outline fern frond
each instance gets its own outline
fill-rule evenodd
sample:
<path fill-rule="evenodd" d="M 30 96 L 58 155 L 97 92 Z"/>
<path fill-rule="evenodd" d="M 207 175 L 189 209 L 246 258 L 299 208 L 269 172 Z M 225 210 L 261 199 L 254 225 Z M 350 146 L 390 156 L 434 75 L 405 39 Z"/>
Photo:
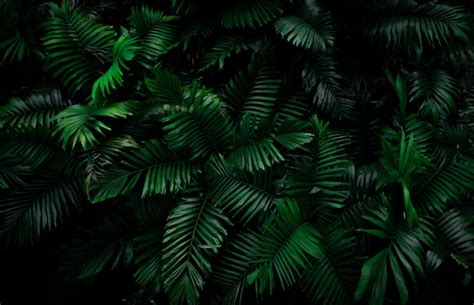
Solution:
<path fill-rule="evenodd" d="M 207 195 L 202 198 L 190 198 L 186 199 L 175 208 L 169 215 L 165 231 L 163 242 L 164 246 L 163 251 L 163 268 L 164 284 L 165 290 L 169 293 L 171 304 L 178 304 L 185 302 L 192 303 L 197 300 L 212 269 L 209 259 L 210 254 L 217 253 L 223 242 L 226 232 L 224 225 L 227 221 L 226 217 L 216 208 L 211 205 Z"/>
<path fill-rule="evenodd" d="M 169 192 L 173 193 L 182 190 L 186 185 L 190 183 L 191 177 L 196 174 L 199 168 L 198 164 L 181 160 L 159 141 L 144 143 L 140 148 L 122 153 L 120 163 L 111 168 L 97 183 L 93 188 L 97 188 L 97 193 L 92 201 L 98 202 L 128 193 L 138 185 L 142 197 L 158 194 L 165 194 Z"/>

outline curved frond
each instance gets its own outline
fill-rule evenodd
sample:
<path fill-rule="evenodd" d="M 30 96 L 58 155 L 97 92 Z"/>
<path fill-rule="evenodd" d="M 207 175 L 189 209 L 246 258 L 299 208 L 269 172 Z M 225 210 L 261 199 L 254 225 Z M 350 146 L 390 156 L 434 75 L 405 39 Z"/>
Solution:
<path fill-rule="evenodd" d="M 222 93 L 223 100 L 225 104 L 229 109 L 233 117 L 237 120 L 246 114 L 264 118 L 270 116 L 276 101 L 279 92 L 282 79 L 280 74 L 276 68 L 272 66 L 270 62 L 253 58 L 247 69 L 236 74 L 226 85 Z"/>
<path fill-rule="evenodd" d="M 206 172 L 208 174 L 210 186 L 210 196 L 215 205 L 221 208 L 233 217 L 240 215 L 240 219 L 246 223 L 254 217 L 260 212 L 267 211 L 273 204 L 273 194 L 251 183 L 245 177 L 243 172 L 237 169 L 233 168 L 224 160 L 211 159 L 208 165 Z"/>
<path fill-rule="evenodd" d="M 134 256 L 137 267 L 134 276 L 137 282 L 140 286 L 148 288 L 153 293 L 158 293 L 161 291 L 162 281 L 161 274 L 162 264 L 161 260 L 162 254 L 161 252 L 162 248 L 162 229 L 153 228 L 145 231 L 144 233 L 134 238 L 133 242 L 134 246 Z"/>
<path fill-rule="evenodd" d="M 148 143 L 144 143 L 140 148 L 121 154 L 121 159 L 120 163 L 111 168 L 96 184 L 97 193 L 92 201 L 98 202 L 128 193 L 138 185 L 139 183 L 142 197 L 158 194 L 174 193 L 183 189 L 186 185 L 190 183 L 191 177 L 196 174 L 199 168 L 198 164 L 182 160 L 161 143 L 157 141 L 153 141 Z"/>
<path fill-rule="evenodd" d="M 92 96 L 94 100 L 98 100 L 110 94 L 119 86 L 123 85 L 124 79 L 123 80 L 124 71 L 129 69 L 126 63 L 133 59 L 138 48 L 134 45 L 136 41 L 128 36 L 122 35 L 114 44 L 112 55 L 113 57 L 112 64 L 104 74 L 94 82 L 92 89 Z"/>
<path fill-rule="evenodd" d="M 171 303 L 178 305 L 184 302 L 193 303 L 198 299 L 200 292 L 203 288 L 212 269 L 209 259 L 209 255 L 213 253 L 217 253 L 223 242 L 226 232 L 223 224 L 228 221 L 219 210 L 211 205 L 207 195 L 203 198 L 190 198 L 179 204 L 169 215 L 165 231 L 163 242 L 164 246 L 163 251 L 163 273 L 165 290 L 169 293 Z"/>
<path fill-rule="evenodd" d="M 350 235 L 348 231 L 341 229 L 335 229 L 324 236 L 321 242 L 324 248 L 324 256 L 320 259 L 315 261 L 312 267 L 307 270 L 303 276 L 302 281 L 305 291 L 311 298 L 313 302 L 321 302 L 326 305 L 346 305 L 353 304 L 353 291 L 355 286 L 354 279 L 356 279 L 359 272 L 358 261 L 353 250 L 355 243 L 355 237 Z"/>
<path fill-rule="evenodd" d="M 43 38 L 43 46 L 46 52 L 48 63 L 47 67 L 53 71 L 53 76 L 59 78 L 65 87 L 69 88 L 74 93 L 82 89 L 90 87 L 99 75 L 98 72 L 103 65 L 107 60 L 112 51 L 115 34 L 112 27 L 99 24 L 76 8 L 71 6 L 64 1 L 61 7 L 51 3 L 51 10 L 53 14 L 45 23 L 45 28 L 46 32 Z"/>
<path fill-rule="evenodd" d="M 459 7 L 446 4 L 418 3 L 411 1 L 397 1 L 388 8 L 384 8 L 384 12 L 375 12 L 380 15 L 378 21 L 370 28 L 370 35 L 379 39 L 388 47 L 399 45 L 413 45 L 417 47 L 429 46 L 433 48 L 449 45 L 453 38 L 466 42 L 468 42 L 469 24 L 464 10 Z"/>
<path fill-rule="evenodd" d="M 315 137 L 313 141 L 308 144 L 310 154 L 304 157 L 302 156 L 294 160 L 294 167 L 285 183 L 287 187 L 283 193 L 293 196 L 297 195 L 301 196 L 306 195 L 314 196 L 319 205 L 337 208 L 342 207 L 342 204 L 349 194 L 345 191 L 347 184 L 343 179 L 349 162 L 343 147 L 347 144 L 348 138 L 344 135 L 334 133 L 327 130 L 328 124 L 319 120 L 314 115 L 310 120 L 314 133 Z"/>
<path fill-rule="evenodd" d="M 435 239 L 433 250 L 428 251 L 427 256 L 427 265 L 430 270 L 436 270 L 447 257 L 452 256 L 455 260 L 464 262 L 469 267 L 474 264 L 474 232 L 473 219 L 465 214 L 458 208 L 453 208 L 448 211 L 439 217 L 434 225 Z"/>
<path fill-rule="evenodd" d="M 63 99 L 59 90 L 50 90 L 52 91 L 36 92 L 31 94 L 24 98 L 14 97 L 9 100 L 5 105 L 0 107 L 0 128 L 12 128 L 16 129 L 39 128 L 47 128 L 52 126 L 56 115 L 65 108 L 71 105 L 71 101 Z"/>
<path fill-rule="evenodd" d="M 310 258 L 319 258 L 323 256 L 323 251 L 320 241 L 320 236 L 316 228 L 311 224 L 306 221 L 301 212 L 297 201 L 288 199 L 282 199 L 277 201 L 277 210 L 271 219 L 264 228 L 259 244 L 254 250 L 255 261 L 258 263 L 255 270 L 247 276 L 247 280 L 250 284 L 256 283 L 259 292 L 263 293 L 268 290 L 270 294 L 275 290 L 277 283 L 281 286 L 283 290 L 294 284 L 301 276 L 301 269 L 307 268 L 310 263 Z"/>
<path fill-rule="evenodd" d="M 246 35 L 236 34 L 232 35 L 226 35 L 218 37 L 215 39 L 210 50 L 203 54 L 200 60 L 200 70 L 206 70 L 215 65 L 218 64 L 219 69 L 222 70 L 224 66 L 224 61 L 229 57 L 240 52 L 250 50 L 255 50 L 257 47 L 256 41 Z"/>
<path fill-rule="evenodd" d="M 188 111 L 181 111 L 166 117 L 161 120 L 165 123 L 164 129 L 167 133 L 167 140 L 171 149 L 176 150 L 185 148 L 191 150 L 191 154 L 193 159 L 206 156 L 212 153 L 222 153 L 230 145 L 231 137 L 231 124 L 230 119 L 222 109 L 221 102 L 211 95 L 205 93 L 200 96 L 198 94 L 195 98 L 193 107 Z"/>
<path fill-rule="evenodd" d="M 156 64 L 159 57 L 165 54 L 170 50 L 177 45 L 178 30 L 177 26 L 173 24 L 173 21 L 177 20 L 178 16 L 167 15 L 162 11 L 152 9 L 145 5 L 138 7 L 133 7 L 131 15 L 129 19 L 133 30 L 132 33 L 141 43 L 136 55 L 136 61 L 149 70 L 152 70 Z"/>
<path fill-rule="evenodd" d="M 261 26 L 269 22 L 281 14 L 283 10 L 280 1 L 276 0 L 245 0 L 243 1 L 235 1 L 231 3 L 229 7 L 224 10 L 219 17 L 221 25 L 225 28 L 253 28 Z"/>
<path fill-rule="evenodd" d="M 131 236 L 134 229 L 133 222 L 133 216 L 130 215 L 131 210 L 122 206 L 106 210 L 107 214 L 97 215 L 100 223 L 92 223 L 87 227 L 81 227 L 77 230 L 75 238 L 59 247 L 58 251 L 61 255 L 62 266 L 61 271 L 65 278 L 83 284 L 91 284 L 101 273 L 129 266 L 133 261 L 133 244 Z"/>
<path fill-rule="evenodd" d="M 16 60 L 16 61 L 20 61 L 26 59 L 30 59 L 32 54 L 35 50 L 33 49 L 34 45 L 31 38 L 27 38 L 21 32 L 17 30 L 14 36 L 6 40 L 0 41 L 0 49 L 4 51 L 3 61 L 8 61 L 12 62 Z"/>
<path fill-rule="evenodd" d="M 320 13 L 316 15 L 305 7 L 302 8 L 301 16 L 297 15 L 284 16 L 280 18 L 275 22 L 274 26 L 277 33 L 289 42 L 298 47 L 301 47 L 318 52 L 324 52 L 334 44 L 335 36 L 335 32 L 333 28 L 331 18 L 328 13 Z"/>
<path fill-rule="evenodd" d="M 283 156 L 275 144 L 273 139 L 269 136 L 265 137 L 265 135 L 262 131 L 266 122 L 261 121 L 257 122 L 256 118 L 245 115 L 242 119 L 234 137 L 234 150 L 226 157 L 229 163 L 237 168 L 248 170 L 250 172 L 261 171 L 271 167 L 274 164 L 281 162 L 285 160 Z"/>
<path fill-rule="evenodd" d="M 400 299 L 402 304 L 406 304 L 408 300 L 408 291 L 404 273 L 405 271 L 414 283 L 416 283 L 417 275 L 423 275 L 424 271 L 424 262 L 425 245 L 431 244 L 431 237 L 427 235 L 419 227 L 415 228 L 400 227 L 396 225 L 391 211 L 387 208 L 387 204 L 382 204 L 380 207 L 371 209 L 368 215 L 363 216 L 373 227 L 359 230 L 386 241 L 388 246 L 365 262 L 362 271 L 358 287 L 356 291 L 355 296 L 357 301 L 361 300 L 364 295 L 370 292 L 370 299 L 369 304 L 385 304 L 385 293 L 387 288 L 388 276 L 389 269 L 399 293 Z"/>
<path fill-rule="evenodd" d="M 62 224 L 72 216 L 81 206 L 82 202 L 85 198 L 85 194 L 80 176 L 71 178 L 54 175 L 45 175 L 36 179 L 24 187 L 16 190 L 12 190 L 0 198 L 0 234 L 10 242 L 23 246 L 34 243 L 39 241 L 43 232 L 49 231 Z"/>
<path fill-rule="evenodd" d="M 443 70 L 430 70 L 428 71 L 420 71 L 413 74 L 410 78 L 410 87 L 409 94 L 411 102 L 420 100 L 422 103 L 420 107 L 420 114 L 432 116 L 434 119 L 438 119 L 441 115 L 451 113 L 455 107 L 455 98 L 459 95 L 459 91 L 456 85 L 456 80 Z"/>
<path fill-rule="evenodd" d="M 260 240 L 256 234 L 252 232 L 244 232 L 233 238 L 226 248 L 221 258 L 217 263 L 212 275 L 212 279 L 225 293 L 223 300 L 223 305 L 238 305 L 242 304 L 242 299 L 247 283 L 246 277 L 251 272 L 254 265 L 253 257 L 251 255 L 258 246 Z"/>
<path fill-rule="evenodd" d="M 153 79 L 145 78 L 144 82 L 147 88 L 153 95 L 160 104 L 181 105 L 184 101 L 184 97 L 183 86 L 181 81 L 178 76 L 166 70 L 162 69 L 155 70 L 155 75 Z"/>
<path fill-rule="evenodd" d="M 64 147 L 71 145 L 73 149 L 79 142 L 84 150 L 98 143 L 97 135 L 103 135 L 105 130 L 110 130 L 109 126 L 99 119 L 100 117 L 109 118 L 125 118 L 131 114 L 134 107 L 134 102 L 130 101 L 115 103 L 100 107 L 94 104 L 90 105 L 75 105 L 71 106 L 59 113 L 56 117 L 58 124 L 54 134 L 60 134 Z"/>
<path fill-rule="evenodd" d="M 333 56 L 327 55 L 322 55 L 318 56 L 313 56 L 307 63 L 305 67 L 302 71 L 303 84 L 307 93 L 313 96 L 313 102 L 317 108 L 333 117 L 340 119 L 349 118 L 353 112 L 355 102 L 354 92 L 345 84 L 345 80 L 339 71 L 338 65 Z"/>

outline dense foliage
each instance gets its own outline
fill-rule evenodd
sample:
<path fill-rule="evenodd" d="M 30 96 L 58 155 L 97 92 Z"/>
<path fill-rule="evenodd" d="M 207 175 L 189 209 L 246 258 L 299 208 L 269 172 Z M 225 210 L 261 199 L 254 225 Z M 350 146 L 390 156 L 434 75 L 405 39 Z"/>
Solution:
<path fill-rule="evenodd" d="M 108 274 L 134 280 L 127 290 L 113 292 L 131 305 L 154 301 L 163 304 L 373 304 L 469 304 L 474 262 L 474 120 L 473 9 L 461 1 L 369 0 L 311 0 L 145 1 L 69 0 L 50 2 L 31 0 L 0 0 L 2 72 L 0 119 L 0 230 L 3 253 L 42 247 L 69 285 L 90 286 Z M 456 288 L 442 289 L 446 282 Z"/>

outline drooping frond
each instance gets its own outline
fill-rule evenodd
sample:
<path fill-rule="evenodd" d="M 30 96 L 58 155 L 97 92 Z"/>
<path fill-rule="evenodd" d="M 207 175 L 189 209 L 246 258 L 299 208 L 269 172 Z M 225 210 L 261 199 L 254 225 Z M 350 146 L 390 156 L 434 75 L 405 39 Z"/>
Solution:
<path fill-rule="evenodd" d="M 71 151 L 65 151 L 57 140 L 49 134 L 42 132 L 35 133 L 30 132 L 26 134 L 11 134 L 11 138 L 5 140 L 2 142 L 6 145 L 0 149 L 0 154 L 13 155 L 18 159 L 23 166 L 28 166 L 38 170 L 47 169 L 63 173 L 68 176 L 77 175 L 82 168 L 79 156 Z"/>
<path fill-rule="evenodd" d="M 428 71 L 420 71 L 413 74 L 410 78 L 410 88 L 409 93 L 411 102 L 421 101 L 422 103 L 419 109 L 421 115 L 427 116 L 427 115 L 431 116 L 435 119 L 437 119 L 443 114 L 449 114 L 455 109 L 455 99 L 459 93 L 454 79 L 449 74 L 442 70 L 430 70 Z"/>
<path fill-rule="evenodd" d="M 1 222 L 0 229 L 0 233 L 9 242 L 23 246 L 39 241 L 43 232 L 50 231 L 63 223 L 71 217 L 80 208 L 85 197 L 80 175 L 77 177 L 64 177 L 52 174 L 49 175 L 45 174 L 21 188 L 12 190 L 2 196 L 0 200 L 0 216 Z"/>
<path fill-rule="evenodd" d="M 193 159 L 206 156 L 212 153 L 222 153 L 230 144 L 231 124 L 230 119 L 227 114 L 223 112 L 221 102 L 215 96 L 209 95 L 202 91 L 204 93 L 194 97 L 193 106 L 187 111 L 181 111 L 166 117 L 161 120 L 165 123 L 164 129 L 167 133 L 167 140 L 171 149 L 176 150 L 183 149 L 190 150 Z"/>
<path fill-rule="evenodd" d="M 270 116 L 276 101 L 282 79 L 280 74 L 270 62 L 254 58 L 246 70 L 244 70 L 235 75 L 227 84 L 222 93 L 224 103 L 229 109 L 233 117 L 237 120 L 246 114 L 264 118 Z"/>
<path fill-rule="evenodd" d="M 97 193 L 92 202 L 97 202 L 125 194 L 137 187 L 142 197 L 158 194 L 174 193 L 183 189 L 191 181 L 191 177 L 196 174 L 199 168 L 198 164 L 183 160 L 169 150 L 164 144 L 159 141 L 151 141 L 134 150 L 121 154 L 120 162 L 111 167 L 109 171 L 100 179 L 95 186 Z"/>
<path fill-rule="evenodd" d="M 277 19 L 274 26 L 277 33 L 289 42 L 298 47 L 301 47 L 318 52 L 324 52 L 330 48 L 334 44 L 335 34 L 332 24 L 330 14 L 326 13 L 320 11 L 316 14 L 305 6 L 300 8 L 298 15 L 285 16 Z"/>
<path fill-rule="evenodd" d="M 97 215 L 98 223 L 93 222 L 86 228 L 80 227 L 75 234 L 75 238 L 60 246 L 57 250 L 61 255 L 62 264 L 61 267 L 66 279 L 84 284 L 90 284 L 94 281 L 96 277 L 105 272 L 118 269 L 131 264 L 133 257 L 133 246 L 132 233 L 135 229 L 133 225 L 133 216 L 130 214 L 131 210 L 122 206 L 108 209 L 106 213 Z"/>
<path fill-rule="evenodd" d="M 246 0 L 242 1 L 234 1 L 223 11 L 219 17 L 221 25 L 225 28 L 253 28 L 261 26 L 269 22 L 282 13 L 282 6 L 279 0 Z"/>
<path fill-rule="evenodd" d="M 322 258 L 323 252 L 320 242 L 320 236 L 316 228 L 305 220 L 300 209 L 297 200 L 282 199 L 277 201 L 277 210 L 270 221 L 265 226 L 259 241 L 258 245 L 254 250 L 255 261 L 258 262 L 256 269 L 246 277 L 250 284 L 256 283 L 258 291 L 262 293 L 268 290 L 271 294 L 279 284 L 283 290 L 293 285 L 300 278 L 301 274 L 300 270 L 308 267 L 310 263 L 310 258 Z"/>
<path fill-rule="evenodd" d="M 218 209 L 211 205 L 209 198 L 206 194 L 205 197 L 195 198 L 188 198 L 177 206 L 169 215 L 163 240 L 163 273 L 165 290 L 169 293 L 171 303 L 178 305 L 184 302 L 193 303 L 198 299 L 200 292 L 203 288 L 212 269 L 209 259 L 209 255 L 218 251 L 222 244 L 226 233 L 224 226 L 227 220 Z"/>
<path fill-rule="evenodd" d="M 209 176 L 210 190 L 210 196 L 215 205 L 221 208 L 233 217 L 240 215 L 240 219 L 245 222 L 249 221 L 259 213 L 269 210 L 273 204 L 273 194 L 268 191 L 263 189 L 249 181 L 249 177 L 246 177 L 242 171 L 231 166 L 228 162 L 215 158 L 210 160 L 206 172 Z"/>
<path fill-rule="evenodd" d="M 159 57 L 165 54 L 171 49 L 177 45 L 176 39 L 178 36 L 178 27 L 172 22 L 178 19 L 178 16 L 167 15 L 162 11 L 152 9 L 144 5 L 139 7 L 133 7 L 131 15 L 129 19 L 132 27 L 132 33 L 136 39 L 141 41 L 140 47 L 137 52 L 136 57 L 136 61 L 150 71 L 154 68 Z"/>
<path fill-rule="evenodd" d="M 431 171 L 423 175 L 424 179 L 418 182 L 413 188 L 414 205 L 428 215 L 437 215 L 445 211 L 449 204 L 460 201 L 463 190 L 472 190 L 474 186 L 474 164 L 472 160 L 462 158 L 449 164 L 443 164 L 431 167 Z"/>
<path fill-rule="evenodd" d="M 11 154 L 7 151 L 8 152 L 0 152 L 0 158 L 2 161 L 0 165 L 0 191 L 25 185 L 24 177 L 30 173 L 30 167 L 26 166 L 19 165 L 20 161 L 15 155 Z"/>
<path fill-rule="evenodd" d="M 54 119 L 55 116 L 66 107 L 70 106 L 71 102 L 62 98 L 60 90 L 49 90 L 51 91 L 36 92 L 24 98 L 14 97 L 9 100 L 4 106 L 0 107 L 0 128 L 26 129 L 31 128 L 47 128 L 53 125 Z"/>
<path fill-rule="evenodd" d="M 157 293 L 161 291 L 162 286 L 161 271 L 162 264 L 161 260 L 162 254 L 161 252 L 162 248 L 162 229 L 152 227 L 133 239 L 135 258 L 135 262 L 137 266 L 134 276 L 139 285 L 148 289 L 153 293 Z"/>
<path fill-rule="evenodd" d="M 391 3 L 388 8 L 383 6 L 384 12 L 374 12 L 379 15 L 376 23 L 371 26 L 370 31 L 370 35 L 383 43 L 387 47 L 398 45 L 419 47 L 428 46 L 434 48 L 449 45 L 453 38 L 460 40 L 464 42 L 468 42 L 469 24 L 466 17 L 466 13 L 462 8 L 446 4 L 417 3 L 412 0 L 404 0 Z"/>
<path fill-rule="evenodd" d="M 438 218 L 434 225 L 435 239 L 433 250 L 430 250 L 427 255 L 427 265 L 431 270 L 435 270 L 441 265 L 444 260 L 450 256 L 457 261 L 459 261 L 469 268 L 474 264 L 474 232 L 473 219 L 467 215 L 459 208 L 453 208 Z"/>
<path fill-rule="evenodd" d="M 345 80 L 338 69 L 337 64 L 332 56 L 328 55 L 321 55 L 317 56 L 313 56 L 307 63 L 302 71 L 303 84 L 305 89 L 313 98 L 313 102 L 318 109 L 336 118 L 341 119 L 350 117 L 354 106 L 354 92 L 345 84 Z"/>
<path fill-rule="evenodd" d="M 218 64 L 219 69 L 223 69 L 225 59 L 232 55 L 237 54 L 243 51 L 251 50 L 255 50 L 257 47 L 255 39 L 253 39 L 246 35 L 238 34 L 228 35 L 216 38 L 211 47 L 210 50 L 203 54 L 200 60 L 200 64 L 201 70 L 205 70 L 217 64 Z"/>
<path fill-rule="evenodd" d="M 98 143 L 97 136 L 99 135 L 103 135 L 105 130 L 110 130 L 111 128 L 98 118 L 100 117 L 107 118 L 125 118 L 131 114 L 134 107 L 134 102 L 130 101 L 124 102 L 114 103 L 100 107 L 95 104 L 87 105 L 74 105 L 67 108 L 56 116 L 58 124 L 55 134 L 60 134 L 64 147 L 71 145 L 73 149 L 79 142 L 84 150 Z"/>
<path fill-rule="evenodd" d="M 178 76 L 166 70 L 162 69 L 157 69 L 154 74 L 154 78 L 145 78 L 144 82 L 147 88 L 153 95 L 156 99 L 157 102 L 163 105 L 179 105 L 183 104 L 184 100 L 183 84 L 182 83 Z"/>
<path fill-rule="evenodd" d="M 257 122 L 256 118 L 248 115 L 245 115 L 237 128 L 236 134 L 234 138 L 234 150 L 228 155 L 227 160 L 235 167 L 247 170 L 251 172 L 264 170 L 271 167 L 274 164 L 284 161 L 284 157 L 278 149 L 274 141 L 271 137 L 265 137 L 260 130 L 264 128 L 264 122 Z"/>
<path fill-rule="evenodd" d="M 21 32 L 17 30 L 14 36 L 6 40 L 0 41 L 0 49 L 2 49 L 4 54 L 3 61 L 18 61 L 31 58 L 33 52 L 30 38 L 25 37 Z"/>
<path fill-rule="evenodd" d="M 330 232 L 324 236 L 321 242 L 324 249 L 324 256 L 314 261 L 313 266 L 307 270 L 303 276 L 302 281 L 304 285 L 304 289 L 313 302 L 317 302 L 321 301 L 326 305 L 345 305 L 353 304 L 353 292 L 355 284 L 354 280 L 357 276 L 359 271 L 358 260 L 353 250 L 355 243 L 355 238 L 347 231 L 339 228 Z"/>
<path fill-rule="evenodd" d="M 361 300 L 369 292 L 369 304 L 385 304 L 385 295 L 388 283 L 388 275 L 391 274 L 398 290 L 401 303 L 406 304 L 408 300 L 408 292 L 407 285 L 404 274 L 405 271 L 413 282 L 417 282 L 417 275 L 422 275 L 424 271 L 424 267 L 423 263 L 425 250 L 424 249 L 425 245 L 431 244 L 431 237 L 418 227 L 416 228 L 410 228 L 403 226 L 397 226 L 386 202 L 378 207 L 371 209 L 368 215 L 363 216 L 372 226 L 368 228 L 359 230 L 386 241 L 387 246 L 382 250 L 365 262 L 362 268 L 360 280 L 355 295 L 357 301 Z"/>
<path fill-rule="evenodd" d="M 254 265 L 252 254 L 254 250 L 258 247 L 260 240 L 256 234 L 252 232 L 244 232 L 234 237 L 223 252 L 222 257 L 217 263 L 211 278 L 224 292 L 223 305 L 238 305 L 243 304 L 242 300 L 245 289 L 247 285 L 247 275 L 251 272 Z"/>
<path fill-rule="evenodd" d="M 124 81 L 123 74 L 124 76 L 124 71 L 128 69 L 126 62 L 131 61 L 134 57 L 138 47 L 134 46 L 135 41 L 128 36 L 122 35 L 114 44 L 112 55 L 113 57 L 112 64 L 104 74 L 94 82 L 92 89 L 92 97 L 96 101 L 112 93 L 112 90 L 116 90 L 118 86 L 122 85 Z"/>
<path fill-rule="evenodd" d="M 343 202 L 348 195 L 344 190 L 347 183 L 342 179 L 345 174 L 348 161 L 344 148 L 348 140 L 346 136 L 328 131 L 328 124 L 317 119 L 314 115 L 310 120 L 315 136 L 314 140 L 308 144 L 310 151 L 310 156 L 298 158 L 294 162 L 294 170 L 289 173 L 289 178 L 285 183 L 287 187 L 284 192 L 289 195 L 294 196 L 301 196 L 310 195 L 315 197 L 316 201 L 322 206 L 341 207 Z"/>
<path fill-rule="evenodd" d="M 114 32 L 111 26 L 101 25 L 76 8 L 63 1 L 62 7 L 51 3 L 51 10 L 53 14 L 45 23 L 45 34 L 43 38 L 43 44 L 48 60 L 48 68 L 53 71 L 53 76 L 59 78 L 65 87 L 69 88 L 74 93 L 82 89 L 89 87 L 99 76 L 98 71 L 107 61 L 109 56 L 112 52 Z"/>

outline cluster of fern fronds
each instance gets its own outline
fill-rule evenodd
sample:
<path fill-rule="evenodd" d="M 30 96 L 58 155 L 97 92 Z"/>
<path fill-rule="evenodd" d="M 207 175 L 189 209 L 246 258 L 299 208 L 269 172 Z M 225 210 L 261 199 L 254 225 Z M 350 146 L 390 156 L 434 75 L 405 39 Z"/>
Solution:
<path fill-rule="evenodd" d="M 68 0 L 52 2 L 33 0 L 0 1 L 2 74 L 13 76 L 0 87 L 0 237 L 4 248 L 27 248 L 42 242 L 53 231 L 74 227 L 74 236 L 52 250 L 65 277 L 85 285 L 94 283 L 94 277 L 118 269 L 132 272 L 142 299 L 151 300 L 160 295 L 173 304 L 275 304 L 277 297 L 292 293 L 302 296 L 297 302 L 312 304 L 420 304 L 420 288 L 428 285 L 443 265 L 453 266 L 463 280 L 456 283 L 469 289 L 474 263 L 474 117 L 473 12 L 456 1 L 374 0 L 334 1 L 324 0 L 134 1 Z"/>

